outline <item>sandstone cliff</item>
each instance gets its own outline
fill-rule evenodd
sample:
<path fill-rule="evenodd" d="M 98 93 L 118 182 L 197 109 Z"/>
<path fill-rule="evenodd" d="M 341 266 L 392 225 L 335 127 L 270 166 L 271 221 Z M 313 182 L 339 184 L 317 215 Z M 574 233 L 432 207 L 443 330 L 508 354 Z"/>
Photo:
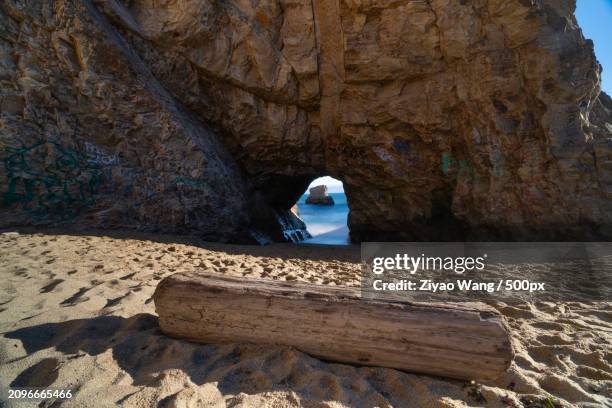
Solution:
<path fill-rule="evenodd" d="M 314 177 L 328 174 L 343 181 L 350 208 L 349 225 L 352 239 L 577 239 L 612 238 L 612 118 L 609 98 L 599 92 L 599 69 L 591 42 L 584 39 L 573 15 L 575 5 L 573 0 L 408 0 L 386 1 L 348 0 L 209 1 L 205 0 L 58 0 L 51 2 L 12 0 L 0 5 L 0 151 L 1 225 L 58 224 L 198 233 L 208 239 L 240 241 L 298 239 L 305 226 L 289 210 Z"/>

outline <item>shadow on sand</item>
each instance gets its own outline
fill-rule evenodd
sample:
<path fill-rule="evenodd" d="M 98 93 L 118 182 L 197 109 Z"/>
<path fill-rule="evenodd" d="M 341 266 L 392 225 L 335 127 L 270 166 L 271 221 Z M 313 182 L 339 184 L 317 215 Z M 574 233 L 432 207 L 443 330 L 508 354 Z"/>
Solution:
<path fill-rule="evenodd" d="M 111 350 L 114 361 L 133 378 L 133 386 L 144 386 L 159 387 L 164 375 L 163 370 L 178 369 L 186 373 L 194 384 L 214 383 L 223 395 L 252 394 L 273 391 L 292 391 L 297 393 L 306 405 L 338 397 L 331 389 L 320 395 L 312 395 L 312 380 L 316 383 L 330 376 L 330 365 L 288 347 L 231 344 L 221 345 L 199 344 L 167 337 L 158 328 L 156 316 L 142 313 L 129 318 L 114 316 L 105 316 L 32 326 L 5 333 L 6 338 L 20 340 L 28 355 L 51 347 L 66 355 L 65 359 L 47 358 L 20 373 L 11 383 L 10 387 L 50 387 L 57 377 L 57 368 L 62 364 L 61 360 L 71 360 L 83 357 L 83 353 L 96 356 Z"/>

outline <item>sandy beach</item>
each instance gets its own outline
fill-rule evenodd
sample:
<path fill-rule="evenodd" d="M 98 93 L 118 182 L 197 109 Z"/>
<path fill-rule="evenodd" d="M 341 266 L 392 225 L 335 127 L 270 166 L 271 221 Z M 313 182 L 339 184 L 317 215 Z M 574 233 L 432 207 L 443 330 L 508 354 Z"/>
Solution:
<path fill-rule="evenodd" d="M 612 303 L 527 303 L 511 306 L 499 302 L 492 305 L 508 318 L 517 355 L 508 372 L 495 383 L 479 384 L 407 373 L 391 369 L 353 366 L 322 361 L 292 348 L 241 344 L 205 345 L 170 338 L 159 332 L 152 296 L 158 281 L 173 273 L 183 271 L 201 271 L 242 276 L 333 285 L 359 286 L 359 247 L 277 244 L 263 247 L 215 244 L 184 237 L 132 233 L 34 231 L 4 232 L 0 236 L 0 385 L 4 393 L 8 387 L 39 387 L 72 389 L 73 399 L 62 401 L 60 406 L 193 407 L 492 407 L 612 407 Z M 10 402 L 3 394 L 0 406 L 59 406 L 60 401 Z"/>
<path fill-rule="evenodd" d="M 255 0 L 54 0 L 0 1 L 0 407 L 107 407 L 150 408 L 249 407 L 362 408 L 612 408 L 612 86 L 611 0 L 395 0 L 391 1 Z M 34 389 L 59 392 L 26 401 L 14 398 L 16 391 Z M 425 282 L 427 289 L 406 289 L 401 286 Z"/>

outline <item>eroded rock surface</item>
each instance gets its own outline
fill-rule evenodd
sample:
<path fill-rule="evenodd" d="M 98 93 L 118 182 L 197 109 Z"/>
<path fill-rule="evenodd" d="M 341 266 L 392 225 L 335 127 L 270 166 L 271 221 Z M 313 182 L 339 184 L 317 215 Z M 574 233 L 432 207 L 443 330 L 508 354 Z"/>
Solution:
<path fill-rule="evenodd" d="M 197 233 L 213 240 L 296 239 L 305 225 L 289 210 L 314 178 L 326 174 L 343 180 L 350 208 L 349 225 L 353 240 L 396 239 L 593 239 L 612 236 L 612 119 L 610 98 L 600 93 L 598 65 L 590 42 L 584 39 L 574 17 L 574 0 L 423 0 L 367 1 L 278 0 L 213 2 L 204 0 L 58 1 L 11 0 L 0 7 L 1 160 L 2 225 L 47 224 L 123 227 Z"/>

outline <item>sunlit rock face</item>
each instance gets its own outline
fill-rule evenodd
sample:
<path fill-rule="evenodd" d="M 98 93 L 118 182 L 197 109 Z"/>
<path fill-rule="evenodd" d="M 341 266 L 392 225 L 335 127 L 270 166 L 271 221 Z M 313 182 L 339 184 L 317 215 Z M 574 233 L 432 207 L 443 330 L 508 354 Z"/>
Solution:
<path fill-rule="evenodd" d="M 158 0 L 40 1 L 13 0 L 0 5 L 0 76 L 1 90 L 0 146 L 1 225 L 57 224 L 197 233 L 210 240 L 251 241 L 300 239 L 305 225 L 289 210 L 315 176 L 328 174 L 343 181 L 350 207 L 349 224 L 352 240 L 559 239 L 612 238 L 612 103 L 599 89 L 599 68 L 590 42 L 584 39 L 574 17 L 574 0 L 414 0 L 380 1 L 267 0 L 255 1 Z"/>

